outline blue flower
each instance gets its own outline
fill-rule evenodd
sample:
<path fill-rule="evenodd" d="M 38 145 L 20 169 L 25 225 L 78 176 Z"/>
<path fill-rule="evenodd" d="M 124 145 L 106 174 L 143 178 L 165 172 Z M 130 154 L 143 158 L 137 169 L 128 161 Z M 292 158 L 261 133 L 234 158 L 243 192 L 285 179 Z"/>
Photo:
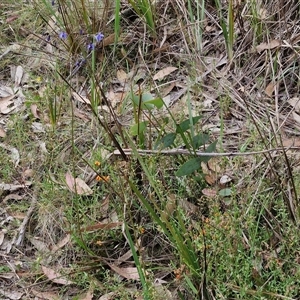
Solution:
<path fill-rule="evenodd" d="M 87 45 L 87 51 L 89 52 L 95 49 L 95 44 L 93 43 L 91 43 Z"/>
<path fill-rule="evenodd" d="M 64 39 L 66 39 L 68 35 L 66 32 L 60 32 L 59 34 L 59 38 Z"/>
<path fill-rule="evenodd" d="M 84 63 L 85 65 L 86 60 L 82 58 L 81 58 L 77 60 L 75 64 L 75 68 L 81 67 Z"/>
<path fill-rule="evenodd" d="M 52 6 L 56 5 L 55 4 L 55 0 L 52 0 L 51 3 Z"/>
<path fill-rule="evenodd" d="M 96 34 L 95 35 L 95 39 L 97 43 L 101 42 L 103 40 L 104 36 L 104 34 L 100 32 Z"/>

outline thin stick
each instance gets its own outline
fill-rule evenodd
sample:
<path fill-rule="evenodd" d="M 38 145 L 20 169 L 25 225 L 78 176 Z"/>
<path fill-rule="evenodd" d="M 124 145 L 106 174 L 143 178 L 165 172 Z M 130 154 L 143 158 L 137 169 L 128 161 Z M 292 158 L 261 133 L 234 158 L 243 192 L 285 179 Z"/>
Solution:
<path fill-rule="evenodd" d="M 150 155 L 154 154 L 171 155 L 195 155 L 201 157 L 226 157 L 243 156 L 247 156 L 261 154 L 269 153 L 278 151 L 283 152 L 281 151 L 294 150 L 300 150 L 300 147 L 291 147 L 285 148 L 275 148 L 267 150 L 256 151 L 252 152 L 239 152 L 211 153 L 207 153 L 199 151 L 195 152 L 196 153 L 191 153 L 187 150 L 183 149 L 159 150 L 149 150 L 135 149 L 137 150 L 133 151 L 130 149 L 122 149 L 126 156 L 127 155 L 132 155 L 136 152 L 137 152 L 141 155 Z M 111 155 L 122 155 L 119 150 L 115 150 Z"/>
<path fill-rule="evenodd" d="M 30 208 L 29 208 L 25 217 L 23 221 L 18 230 L 18 237 L 15 236 L 13 243 L 17 246 L 18 246 L 22 245 L 25 235 L 26 228 L 31 217 L 31 216 L 36 208 L 37 202 L 37 200 L 35 196 L 32 196 Z"/>

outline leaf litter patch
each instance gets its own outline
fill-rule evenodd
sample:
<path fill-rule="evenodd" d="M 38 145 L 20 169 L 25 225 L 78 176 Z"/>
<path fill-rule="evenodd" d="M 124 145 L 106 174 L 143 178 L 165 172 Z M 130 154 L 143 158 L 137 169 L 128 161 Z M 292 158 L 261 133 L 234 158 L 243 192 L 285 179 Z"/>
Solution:
<path fill-rule="evenodd" d="M 284 129 L 290 120 L 291 124 L 299 123 L 295 105 L 289 102 L 292 107 L 289 111 L 283 111 L 286 105 L 282 88 L 281 77 L 275 78 L 269 78 L 264 83 L 262 88 L 256 80 L 255 72 L 259 73 L 260 64 L 264 64 L 263 55 L 269 51 L 273 54 L 277 51 L 284 51 L 279 40 L 275 38 L 267 42 L 260 43 L 252 53 L 252 59 L 247 59 L 243 67 L 239 71 L 239 66 L 232 66 L 226 57 L 222 60 L 219 52 L 226 52 L 220 32 L 215 28 L 206 24 L 205 31 L 205 39 L 214 36 L 213 42 L 205 42 L 203 53 L 210 53 L 213 57 L 212 63 L 204 59 L 203 65 L 200 57 L 196 55 L 204 72 L 197 77 L 196 83 L 191 92 L 193 115 L 198 115 L 199 111 L 203 112 L 203 126 L 212 131 L 217 139 L 222 133 L 224 138 L 230 140 L 233 135 L 239 136 L 233 142 L 227 141 L 224 146 L 233 149 L 239 149 L 240 143 L 250 137 L 249 132 L 250 128 L 245 117 L 249 109 L 243 100 L 245 98 L 251 109 L 257 113 L 258 119 L 263 119 L 267 111 L 259 111 L 260 107 L 253 99 L 268 104 L 268 113 L 277 121 L 282 119 Z M 188 81 L 178 82 L 177 78 L 183 73 L 183 77 L 187 77 L 187 72 L 183 70 L 176 70 L 176 55 L 169 56 L 162 49 L 170 49 L 172 45 L 172 38 L 179 33 L 170 25 L 165 36 L 156 53 L 164 54 L 167 61 L 174 59 L 175 63 L 168 64 L 162 61 L 158 67 L 150 68 L 150 74 L 143 67 L 136 67 L 130 64 L 130 53 L 124 57 L 132 69 L 127 73 L 123 70 L 116 74 L 116 83 L 111 84 L 106 95 L 111 102 L 113 109 L 119 112 L 121 116 L 132 124 L 132 116 L 127 112 L 123 112 L 121 106 L 133 90 L 135 95 L 140 99 L 139 91 L 141 87 L 140 82 L 144 82 L 142 95 L 147 95 L 143 104 L 145 110 L 154 106 L 147 102 L 157 98 L 147 86 L 147 79 L 154 74 L 153 81 L 158 81 L 159 91 L 164 93 L 163 100 L 175 113 L 180 112 L 187 116 L 187 101 Z M 213 200 L 219 190 L 219 185 L 225 185 L 231 182 L 226 170 L 221 170 L 208 161 L 206 167 L 197 159 L 197 168 L 201 167 L 205 174 L 205 180 L 211 187 L 207 189 L 202 189 L 203 195 Z M 77 111 L 77 116 L 83 121 L 87 114 L 89 122 L 90 112 L 88 107 L 90 103 L 89 94 L 83 91 L 90 88 L 87 83 L 83 84 L 81 89 L 77 89 L 73 96 L 75 102 L 82 102 Z M 92 191 L 83 178 L 71 175 L 67 172 L 66 177 L 66 185 L 75 195 L 90 196 Z M 14 107 L 14 92 L 3 98 L 3 111 L 9 113 L 16 111 L 18 107 Z M 135 269 L 131 271 L 131 267 L 109 267 L 116 273 L 125 278 L 137 275 Z M 43 274 L 51 281 L 62 275 L 53 268 Z M 175 133 L 162 140 L 161 144 L 165 147 L 172 146 Z M 21 69 L 17 67 L 14 84 L 20 84 Z M 133 37 L 143 33 L 141 28 L 132 26 Z M 196 170 L 192 168 L 183 169 L 182 173 L 183 177 Z M 187 211 L 198 210 L 187 201 L 186 206 L 190 207 Z M 226 187 L 221 194 L 222 197 L 230 196 Z M 241 44 L 240 46 L 244 54 L 250 49 Z M 185 49 L 182 43 L 177 40 L 176 44 L 178 48 Z M 136 125 L 131 131 L 137 136 L 139 131 Z M 297 88 L 291 86 L 290 91 L 297 94 Z M 93 230 L 102 229 L 100 222 L 99 227 L 87 227 Z M 251 149 L 251 143 L 245 143 L 247 149 Z M 68 281 L 60 281 L 59 284 L 68 284 Z M 281 65 L 288 69 L 288 63 Z M 267 98 L 260 92 L 265 91 Z M 210 18 L 215 14 L 211 14 L 206 17 Z M 172 212 L 171 204 L 168 210 Z M 149 124 L 144 122 L 145 128 Z M 87 293 L 85 297 L 92 297 Z M 245 26 L 250 26 L 246 21 Z M 194 161 L 187 166 L 192 166 Z M 174 96 L 174 100 L 168 100 Z M 137 77 L 133 75 L 139 73 Z M 278 103 L 283 105 L 278 107 Z M 127 75 L 131 72 L 132 76 Z M 40 247 L 36 244 L 36 248 Z"/>

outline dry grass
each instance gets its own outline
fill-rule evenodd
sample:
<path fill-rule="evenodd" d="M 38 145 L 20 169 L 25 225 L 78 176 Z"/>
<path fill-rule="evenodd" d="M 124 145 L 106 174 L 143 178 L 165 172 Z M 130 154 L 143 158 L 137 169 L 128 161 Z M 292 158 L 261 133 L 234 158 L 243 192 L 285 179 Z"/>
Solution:
<path fill-rule="evenodd" d="M 79 299 L 97 299 L 101 296 L 121 299 L 299 299 L 299 252 L 298 248 L 299 204 L 298 150 L 299 146 L 299 65 L 300 7 L 298 1 L 206 1 L 204 8 L 196 1 L 165 1 L 157 1 L 155 8 L 155 33 L 149 31 L 142 18 L 134 13 L 126 2 L 121 3 L 120 24 L 114 25 L 116 7 L 107 0 L 98 11 L 93 7 L 82 13 L 62 5 L 61 12 L 66 21 L 70 39 L 63 41 L 56 36 L 62 30 L 60 22 L 49 22 L 51 12 L 45 3 L 0 5 L 1 12 L 6 21 L 1 23 L 0 39 L 4 53 L 10 44 L 19 45 L 6 53 L 0 62 L 2 86 L 13 85 L 10 64 L 21 65 L 31 77 L 21 87 L 27 99 L 16 114 L 0 115 L 1 125 L 6 133 L 1 142 L 16 148 L 20 154 L 21 160 L 17 167 L 8 162 L 10 151 L 0 146 L 1 180 L 5 183 L 26 185 L 26 180 L 33 184 L 14 190 L 1 191 L 1 261 L 0 276 L 5 279 L 0 285 L 0 292 L 12 292 L 17 299 Z M 201 120 L 190 128 L 185 136 L 177 132 L 173 147 L 192 149 L 188 141 L 195 132 L 209 134 L 209 143 L 218 140 L 216 152 L 232 153 L 223 158 L 215 157 L 190 176 L 177 177 L 176 172 L 189 158 L 184 155 L 143 154 L 142 150 L 153 150 L 164 135 L 176 132 L 176 124 L 201 114 Z M 168 106 L 152 114 L 131 103 L 132 91 L 163 98 Z M 88 184 L 93 193 L 71 193 L 68 188 L 67 171 Z M 105 36 L 102 46 L 97 48 L 94 55 L 88 55 L 86 47 L 94 34 L 101 31 Z M 132 124 L 142 126 L 141 121 L 148 121 L 144 134 L 132 136 Z M 160 80 L 152 80 L 158 71 L 168 67 L 178 68 Z M 73 73 L 75 62 L 87 56 L 86 63 Z M 221 27 L 222 21 L 234 30 L 233 37 Z M 16 243 L 21 228 L 26 229 L 22 244 Z M 33 122 L 41 123 L 44 131 L 32 131 Z M 232 180 L 223 186 L 219 179 L 226 175 Z M 124 156 L 110 154 L 117 150 L 124 151 Z M 245 152 L 260 152 L 254 155 L 240 155 Z M 219 193 L 226 188 L 230 197 Z M 35 113 L 32 105 L 37 105 L 39 112 Z M 119 39 L 113 34 L 120 29 Z M 79 27 L 86 33 L 80 36 Z"/>

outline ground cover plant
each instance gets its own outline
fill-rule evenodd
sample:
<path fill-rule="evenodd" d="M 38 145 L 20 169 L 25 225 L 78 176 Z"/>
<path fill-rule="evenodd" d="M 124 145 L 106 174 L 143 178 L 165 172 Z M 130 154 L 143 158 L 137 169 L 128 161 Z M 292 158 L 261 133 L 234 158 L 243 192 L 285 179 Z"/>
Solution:
<path fill-rule="evenodd" d="M 299 69 L 300 4 L 296 1 L 196 1 L 192 0 L 162 1 L 113 1 L 37 0 L 25 2 L 4 0 L 0 5 L 0 66 L 0 262 L 0 294 L 3 299 L 292 299 L 300 298 L 299 207 Z"/>

